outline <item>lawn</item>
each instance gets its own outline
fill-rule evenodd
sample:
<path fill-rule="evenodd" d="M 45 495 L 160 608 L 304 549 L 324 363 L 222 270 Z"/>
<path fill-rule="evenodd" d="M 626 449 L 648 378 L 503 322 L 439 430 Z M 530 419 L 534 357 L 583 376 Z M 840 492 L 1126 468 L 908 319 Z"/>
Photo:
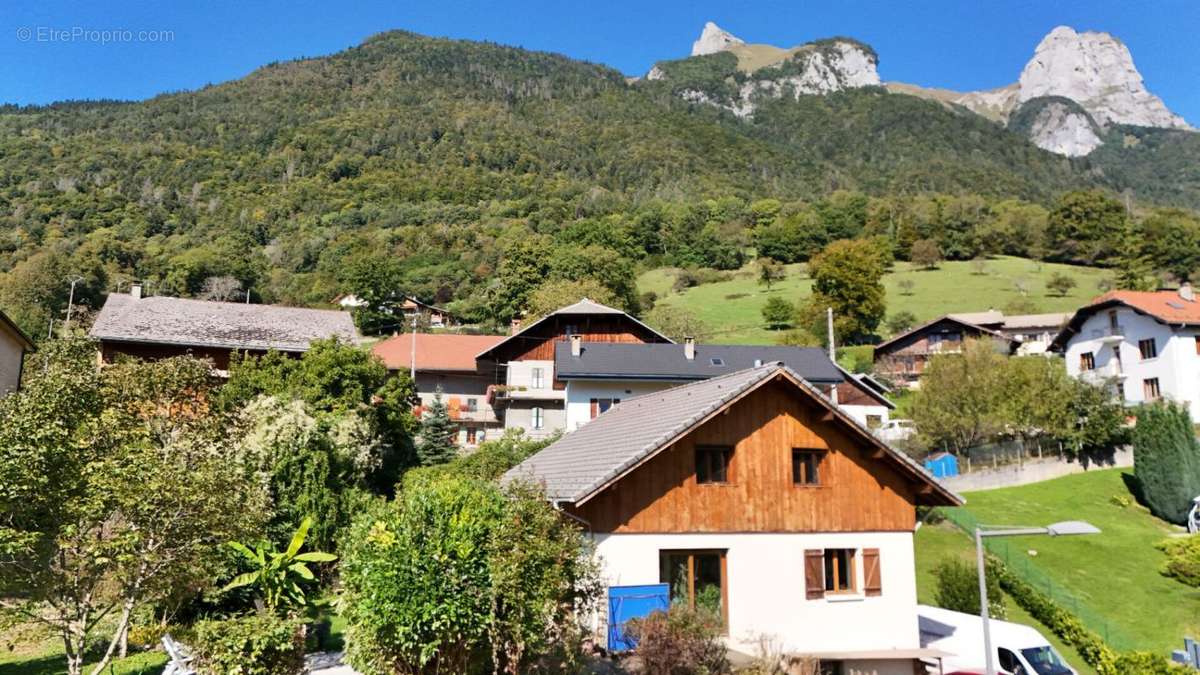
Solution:
<path fill-rule="evenodd" d="M 975 565 L 974 549 L 970 538 L 948 522 L 940 525 L 923 527 L 916 533 L 916 561 L 918 600 L 923 604 L 934 604 L 936 581 L 933 570 L 943 559 L 958 558 Z M 1010 598 L 1006 598 L 1007 620 L 1035 627 L 1080 675 L 1096 675 L 1096 671 L 1089 666 L 1074 648 L 1065 644 L 1046 627 L 1035 620 Z"/>
<path fill-rule="evenodd" d="M 884 277 L 888 316 L 904 311 L 911 312 L 920 323 L 947 313 L 981 311 L 991 308 L 1002 309 L 1008 302 L 1022 296 L 1017 284 L 1022 284 L 1038 312 L 1070 312 L 1100 293 L 1099 284 L 1112 273 L 1100 269 L 1039 262 L 1016 257 L 998 257 L 987 261 L 982 275 L 969 261 L 944 262 L 935 270 L 916 269 L 908 263 L 897 262 L 893 271 Z M 687 309 L 711 328 L 714 342 L 723 343 L 773 344 L 779 333 L 765 328 L 760 311 L 769 295 L 777 295 L 795 303 L 810 295 L 811 283 L 802 264 L 789 265 L 787 278 L 773 286 L 769 293 L 757 280 L 757 265 L 751 262 L 725 281 L 697 286 L 675 294 L 671 289 L 675 272 L 671 267 L 649 270 L 638 277 L 639 291 L 657 293 L 660 304 Z M 1078 285 L 1063 297 L 1047 293 L 1046 282 L 1055 271 L 1073 277 Z M 901 292 L 901 280 L 913 281 L 912 293 Z"/>
<path fill-rule="evenodd" d="M 1103 530 L 1101 535 L 1052 539 L 1044 536 L 1006 539 L 1011 566 L 1028 565 L 1045 574 L 1082 604 L 1084 609 L 1111 622 L 1115 640 L 1128 641 L 1127 647 L 1166 654 L 1181 647 L 1184 636 L 1200 635 L 1200 592 L 1159 574 L 1164 556 L 1154 545 L 1182 529 L 1158 520 L 1137 504 L 1124 507 L 1114 504 L 1111 497 L 1130 495 L 1122 476 L 1128 470 L 1112 469 L 1091 471 L 1031 485 L 965 494 L 968 510 L 985 524 L 1042 525 L 1065 520 L 1086 520 Z"/>
<path fill-rule="evenodd" d="M 46 642 L 31 649 L 27 648 L 7 653 L 0 653 L 0 675 L 62 675 L 66 673 L 66 661 L 61 644 Z M 166 654 L 156 651 L 132 655 L 125 659 L 116 660 L 104 671 L 105 675 L 157 675 L 161 673 L 167 661 Z M 88 664 L 83 671 L 88 673 L 93 664 Z"/>

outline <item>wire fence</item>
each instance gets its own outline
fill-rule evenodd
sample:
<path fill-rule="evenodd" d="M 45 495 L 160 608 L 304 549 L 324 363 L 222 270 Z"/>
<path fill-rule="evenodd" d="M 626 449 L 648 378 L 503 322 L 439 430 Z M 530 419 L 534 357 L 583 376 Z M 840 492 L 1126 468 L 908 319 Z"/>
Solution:
<path fill-rule="evenodd" d="M 1024 581 L 1043 593 L 1061 608 L 1072 613 L 1088 628 L 1100 636 L 1113 648 L 1122 651 L 1136 649 L 1137 645 L 1115 625 L 1071 592 L 1034 565 L 1024 550 L 1004 538 L 985 539 L 984 542 L 987 550 L 1001 560 L 1009 570 Z M 980 522 L 970 511 L 962 507 L 942 509 L 944 514 L 950 522 L 972 537 Z"/>

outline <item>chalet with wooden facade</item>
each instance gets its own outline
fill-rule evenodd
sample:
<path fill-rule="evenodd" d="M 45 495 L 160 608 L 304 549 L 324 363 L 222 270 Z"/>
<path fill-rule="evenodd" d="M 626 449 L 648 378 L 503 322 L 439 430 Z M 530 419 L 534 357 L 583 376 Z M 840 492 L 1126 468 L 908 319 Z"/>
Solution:
<path fill-rule="evenodd" d="M 358 343 L 359 336 L 349 312 L 241 303 L 207 301 L 160 296 L 143 297 L 140 286 L 135 285 L 128 294 L 110 293 L 89 334 L 99 342 L 101 362 L 111 362 L 120 355 L 149 359 L 188 355 L 210 359 L 217 374 L 227 373 L 232 352 L 263 354 L 271 350 L 291 354 L 299 354 L 308 350 L 312 341 L 335 338 L 348 343 Z"/>
<path fill-rule="evenodd" d="M 992 339 L 997 349 L 1007 354 L 1015 353 L 1020 344 L 1019 340 L 996 330 L 971 323 L 952 315 L 947 315 L 921 325 L 876 346 L 874 350 L 875 372 L 898 387 L 915 388 L 928 360 L 934 355 L 960 352 L 966 339 Z"/>
<path fill-rule="evenodd" d="M 27 353 L 33 350 L 34 346 L 32 340 L 21 331 L 4 313 L 0 311 L 0 398 L 12 392 L 19 387 L 23 370 L 24 358 Z"/>
<path fill-rule="evenodd" d="M 475 355 L 501 342 L 505 337 L 438 333 L 416 333 L 396 336 L 376 344 L 371 352 L 384 363 L 390 371 L 413 374 L 420 403 L 416 412 L 420 417 L 440 390 L 451 418 L 458 426 L 458 441 L 460 446 L 473 447 L 499 433 L 503 425 L 488 397 L 488 387 L 494 383 L 490 373 L 482 373 L 477 369 Z"/>
<path fill-rule="evenodd" d="M 832 672 L 912 675 L 931 654 L 920 648 L 913 545 L 917 505 L 957 505 L 963 503 L 908 457 L 889 447 L 786 365 L 769 364 L 641 396 L 624 402 L 513 468 L 504 480 L 528 480 L 543 484 L 548 499 L 591 531 L 611 593 L 624 587 L 666 583 L 671 602 L 707 606 L 721 615 L 731 648 L 751 654 L 760 636 L 774 637 L 789 653 L 816 655 Z M 608 623 L 607 611 L 598 623 Z"/>
<path fill-rule="evenodd" d="M 490 374 L 495 385 L 489 396 L 489 403 L 498 410 L 506 428 L 522 428 L 529 437 L 539 438 L 566 429 L 566 384 L 556 376 L 555 348 L 558 343 L 567 343 L 572 335 L 585 342 L 608 343 L 671 343 L 670 339 L 624 312 L 583 298 L 580 302 L 561 308 L 523 328 L 515 324 L 513 334 L 477 354 L 476 361 L 480 372 Z"/>

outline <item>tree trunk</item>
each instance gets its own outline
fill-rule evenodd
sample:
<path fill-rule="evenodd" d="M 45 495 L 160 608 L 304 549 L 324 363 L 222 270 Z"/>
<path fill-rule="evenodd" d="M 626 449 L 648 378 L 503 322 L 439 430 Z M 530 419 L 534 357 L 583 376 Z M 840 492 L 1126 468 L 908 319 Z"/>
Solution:
<path fill-rule="evenodd" d="M 62 632 L 62 636 L 67 663 L 67 675 L 82 675 L 83 671 L 83 664 L 84 652 L 86 648 L 86 640 L 84 635 L 77 635 L 69 628 L 64 628 Z"/>
<path fill-rule="evenodd" d="M 129 625 L 127 624 L 122 632 L 120 637 L 119 652 L 118 656 L 122 659 L 126 658 L 128 655 L 128 647 Z"/>
<path fill-rule="evenodd" d="M 129 624 L 136 601 L 136 597 L 131 594 L 126 597 L 122 604 L 122 613 L 116 630 L 103 656 L 91 671 L 91 675 L 98 675 L 107 667 L 118 647 L 127 635 Z M 122 651 L 122 658 L 125 652 Z"/>

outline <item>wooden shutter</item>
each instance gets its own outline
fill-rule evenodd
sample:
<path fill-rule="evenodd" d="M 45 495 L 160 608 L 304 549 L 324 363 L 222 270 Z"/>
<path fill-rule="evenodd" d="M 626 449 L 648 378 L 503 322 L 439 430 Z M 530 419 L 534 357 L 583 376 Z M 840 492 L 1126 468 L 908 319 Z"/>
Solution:
<path fill-rule="evenodd" d="M 810 549 L 805 551 L 805 573 L 806 599 L 818 599 L 823 598 L 825 594 L 824 573 L 824 551 L 820 549 Z"/>
<path fill-rule="evenodd" d="M 864 549 L 862 555 L 863 559 L 865 595 L 870 596 L 880 596 L 882 593 L 881 580 L 880 557 L 879 549 Z"/>
<path fill-rule="evenodd" d="M 599 415 L 598 406 L 598 399 L 592 398 L 590 401 L 590 418 L 594 419 Z"/>

